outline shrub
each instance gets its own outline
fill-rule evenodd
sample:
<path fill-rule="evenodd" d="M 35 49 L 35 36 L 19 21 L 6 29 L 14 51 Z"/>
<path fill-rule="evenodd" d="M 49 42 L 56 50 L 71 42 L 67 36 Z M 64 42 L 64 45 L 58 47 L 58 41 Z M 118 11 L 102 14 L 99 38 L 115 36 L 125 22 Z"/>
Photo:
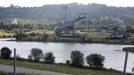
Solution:
<path fill-rule="evenodd" d="M 101 54 L 91 54 L 87 56 L 86 59 L 87 62 L 91 68 L 98 68 L 96 69 L 101 68 L 102 68 L 104 64 L 103 65 L 105 58 L 106 57 L 99 55 Z"/>
<path fill-rule="evenodd" d="M 67 60 L 66 63 L 66 65 L 70 65 L 71 64 L 70 60 Z"/>
<path fill-rule="evenodd" d="M 44 58 L 44 62 L 49 64 L 53 64 L 55 62 L 55 58 L 52 52 L 49 52 L 45 54 Z"/>
<path fill-rule="evenodd" d="M 16 60 L 20 60 L 21 59 L 20 55 L 17 54 L 16 56 Z"/>
<path fill-rule="evenodd" d="M 84 62 L 83 58 L 84 54 L 79 51 L 75 50 L 76 51 L 72 51 L 71 54 L 71 64 L 72 66 L 81 67 L 83 66 Z"/>
<path fill-rule="evenodd" d="M 33 61 L 33 56 L 32 55 L 28 55 L 28 61 L 31 62 Z"/>
<path fill-rule="evenodd" d="M 34 48 L 31 50 L 31 54 L 33 57 L 35 62 L 39 62 L 42 57 L 41 55 L 43 54 L 42 50 L 38 48 Z"/>
<path fill-rule="evenodd" d="M 11 50 L 7 47 L 3 47 L 1 50 L 1 57 L 5 59 L 10 59 L 11 57 Z"/>

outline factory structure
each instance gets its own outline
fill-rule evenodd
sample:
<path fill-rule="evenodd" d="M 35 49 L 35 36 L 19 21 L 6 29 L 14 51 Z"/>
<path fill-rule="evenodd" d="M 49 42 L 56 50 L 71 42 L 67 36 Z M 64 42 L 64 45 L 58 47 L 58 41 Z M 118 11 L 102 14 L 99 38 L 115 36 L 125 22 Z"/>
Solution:
<path fill-rule="evenodd" d="M 122 22 L 116 26 L 115 27 L 115 28 L 111 34 L 107 36 L 109 37 L 106 38 L 111 39 L 123 39 L 127 38 L 126 27 L 126 25 Z"/>
<path fill-rule="evenodd" d="M 55 31 L 56 35 L 64 37 L 74 37 L 75 36 L 75 32 L 74 29 L 75 31 L 74 23 L 83 19 L 86 18 L 84 15 L 81 15 L 79 16 L 75 19 L 71 21 L 67 22 L 66 21 L 62 27 L 61 26 L 57 26 L 55 27 Z"/>
<path fill-rule="evenodd" d="M 55 32 L 57 36 L 64 37 L 75 37 L 75 22 L 79 21 L 86 18 L 85 14 L 81 13 L 83 14 L 81 14 L 74 19 L 69 21 L 67 20 L 67 16 L 65 13 L 64 21 L 64 25 L 62 26 L 56 26 L 55 28 Z M 63 7 L 63 9 L 66 13 L 67 11 L 67 7 Z"/>

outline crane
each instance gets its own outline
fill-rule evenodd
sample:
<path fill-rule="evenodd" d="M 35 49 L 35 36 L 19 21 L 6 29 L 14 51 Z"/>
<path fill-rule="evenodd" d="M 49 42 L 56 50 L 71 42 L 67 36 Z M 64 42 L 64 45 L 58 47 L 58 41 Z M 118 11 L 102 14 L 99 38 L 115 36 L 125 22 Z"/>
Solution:
<path fill-rule="evenodd" d="M 62 27 L 55 27 L 55 32 L 57 36 L 66 37 L 74 37 L 75 35 L 74 29 L 75 30 L 74 26 L 75 24 L 74 23 L 81 20 L 86 18 L 86 16 L 82 14 L 80 15 L 75 19 L 71 21 L 65 22 L 65 25 Z"/>

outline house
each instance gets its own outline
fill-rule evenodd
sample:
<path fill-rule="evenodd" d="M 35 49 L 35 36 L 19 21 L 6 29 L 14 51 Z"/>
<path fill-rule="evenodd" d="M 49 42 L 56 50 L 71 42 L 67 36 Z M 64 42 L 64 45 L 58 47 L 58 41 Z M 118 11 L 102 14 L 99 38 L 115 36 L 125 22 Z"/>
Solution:
<path fill-rule="evenodd" d="M 18 23 L 17 19 L 15 18 L 14 18 L 11 23 L 13 25 L 17 25 Z"/>

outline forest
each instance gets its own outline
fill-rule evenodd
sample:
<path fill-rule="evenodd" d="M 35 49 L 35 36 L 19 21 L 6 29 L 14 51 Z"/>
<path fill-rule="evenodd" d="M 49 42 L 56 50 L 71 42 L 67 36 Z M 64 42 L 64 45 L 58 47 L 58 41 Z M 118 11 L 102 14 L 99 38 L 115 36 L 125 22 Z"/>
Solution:
<path fill-rule="evenodd" d="M 53 24 L 62 22 L 64 18 L 65 14 L 64 12 L 65 12 L 66 10 L 66 15 L 69 20 L 71 20 L 75 18 L 82 13 L 87 15 L 87 19 L 86 23 L 89 25 L 94 24 L 94 20 L 100 21 L 103 18 L 107 18 L 108 16 L 108 20 L 113 19 L 117 19 L 121 20 L 127 25 L 134 25 L 134 7 L 118 7 L 108 6 L 101 4 L 90 4 L 86 5 L 74 3 L 69 3 L 71 4 L 67 4 L 51 5 L 46 5 L 39 7 L 23 7 L 11 5 L 10 7 L 0 7 L 0 20 L 3 21 L 3 19 L 5 23 L 9 23 L 9 19 L 16 18 L 22 22 L 19 23 L 25 23 L 48 24 Z M 67 7 L 67 9 L 65 10 L 64 11 L 64 7 Z"/>

